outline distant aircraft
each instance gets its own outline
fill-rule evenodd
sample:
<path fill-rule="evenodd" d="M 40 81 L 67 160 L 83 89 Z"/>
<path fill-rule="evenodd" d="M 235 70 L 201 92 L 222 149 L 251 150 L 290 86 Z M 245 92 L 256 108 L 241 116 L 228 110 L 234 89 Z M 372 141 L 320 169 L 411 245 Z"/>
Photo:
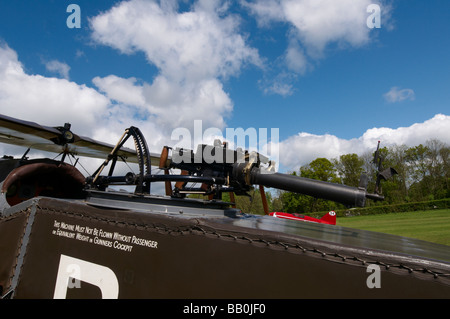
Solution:
<path fill-rule="evenodd" d="M 303 221 L 319 223 L 325 224 L 336 225 L 336 215 L 335 211 L 330 211 L 321 218 L 320 219 L 298 214 L 296 213 L 292 214 L 281 212 L 273 212 L 269 214 L 271 216 L 284 219 L 296 220 Z"/>

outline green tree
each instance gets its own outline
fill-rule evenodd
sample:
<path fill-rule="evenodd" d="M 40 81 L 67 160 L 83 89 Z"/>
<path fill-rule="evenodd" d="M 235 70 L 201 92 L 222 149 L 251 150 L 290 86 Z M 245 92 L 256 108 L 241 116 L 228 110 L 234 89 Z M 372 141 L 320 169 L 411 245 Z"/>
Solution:
<path fill-rule="evenodd" d="M 429 180 L 427 184 L 428 188 L 434 199 L 438 199 L 445 198 L 448 192 L 448 172 L 449 152 L 449 148 L 443 143 L 435 139 L 427 141 L 426 146 L 428 149 L 428 172 Z"/>
<path fill-rule="evenodd" d="M 446 145 L 444 145 L 439 151 L 440 156 L 442 161 L 442 169 L 443 179 L 442 186 L 443 190 L 442 191 L 442 198 L 449 198 L 450 196 L 450 148 Z"/>
<path fill-rule="evenodd" d="M 314 179 L 328 182 L 332 182 L 336 183 L 341 181 L 337 175 L 337 170 L 333 162 L 325 158 L 317 158 L 307 165 L 300 168 L 300 176 L 302 177 Z"/>
<path fill-rule="evenodd" d="M 306 195 L 289 192 L 284 192 L 282 195 L 282 199 L 284 210 L 289 213 L 303 213 L 307 214 L 313 212 L 329 210 L 334 210 L 338 208 L 342 208 L 342 205 L 334 202 Z M 327 182 L 340 183 L 340 179 L 337 175 L 337 170 L 333 162 L 325 158 L 317 158 L 307 165 L 300 167 L 300 175 L 301 177 L 319 180 Z M 295 172 L 291 175 L 297 175 Z"/>
<path fill-rule="evenodd" d="M 427 173 L 428 167 L 428 160 L 429 150 L 425 145 L 420 144 L 420 145 L 408 148 L 405 152 L 405 158 L 409 171 L 409 175 L 411 184 L 418 183 L 423 180 Z"/>
<path fill-rule="evenodd" d="M 361 176 L 364 172 L 364 159 L 358 156 L 358 155 L 354 153 L 350 154 L 341 155 L 337 161 L 335 158 L 334 163 L 336 168 L 339 175 L 342 180 L 343 184 L 355 187 L 359 186 Z"/>

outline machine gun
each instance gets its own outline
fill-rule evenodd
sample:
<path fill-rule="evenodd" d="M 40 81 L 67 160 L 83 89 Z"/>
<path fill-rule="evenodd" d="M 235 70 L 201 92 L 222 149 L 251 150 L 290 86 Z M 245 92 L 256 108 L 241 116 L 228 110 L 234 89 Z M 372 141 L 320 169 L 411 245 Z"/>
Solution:
<path fill-rule="evenodd" d="M 349 207 L 364 207 L 367 198 L 374 200 L 383 200 L 379 185 L 381 179 L 387 179 L 386 171 L 378 172 L 377 184 L 375 193 L 367 192 L 368 179 L 366 175 L 362 175 L 359 187 L 351 187 L 346 185 L 321 181 L 275 172 L 275 163 L 259 153 L 246 151 L 239 148 L 235 150 L 229 149 L 227 143 L 216 140 L 213 145 L 199 145 L 196 151 L 180 148 L 163 147 L 160 158 L 159 167 L 165 174 L 149 174 L 151 162 L 147 145 L 141 132 L 136 127 L 130 127 L 124 134 L 119 142 L 99 169 L 92 176 L 87 178 L 87 184 L 98 189 L 102 189 L 111 184 L 119 184 L 136 185 L 135 194 L 149 194 L 151 182 L 165 182 L 167 196 L 182 198 L 191 193 L 208 195 L 210 199 L 220 200 L 224 192 L 240 195 L 247 194 L 253 185 L 259 185 L 264 199 L 264 187 L 274 188 L 308 195 L 341 203 Z M 130 136 L 134 137 L 140 170 L 139 174 L 128 173 L 124 176 L 112 176 L 114 165 L 107 176 L 101 176 L 100 173 L 109 161 L 116 162 L 119 149 Z M 180 174 L 169 174 L 172 169 L 180 170 Z M 202 185 L 198 187 L 192 187 L 192 183 Z M 379 149 L 375 154 L 377 161 Z M 176 182 L 173 188 L 171 182 Z M 390 168 L 389 172 L 396 172 Z M 381 160 L 378 167 L 381 168 Z"/>

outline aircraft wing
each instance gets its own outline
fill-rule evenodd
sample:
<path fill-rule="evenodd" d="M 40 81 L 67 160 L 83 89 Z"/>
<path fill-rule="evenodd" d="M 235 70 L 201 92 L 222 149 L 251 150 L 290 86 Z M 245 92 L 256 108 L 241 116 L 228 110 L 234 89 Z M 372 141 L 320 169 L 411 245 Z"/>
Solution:
<path fill-rule="evenodd" d="M 94 158 L 106 159 L 114 147 L 114 145 L 109 144 L 94 140 L 90 138 L 73 134 L 73 140 L 67 144 L 60 141 L 64 131 L 61 127 L 57 127 L 43 126 L 36 123 L 17 119 L 0 114 L 0 143 L 22 146 L 49 152 L 60 153 L 67 147 L 68 151 L 78 156 L 84 156 Z M 135 150 L 122 147 L 118 153 L 121 156 L 125 158 L 128 162 L 137 163 L 138 159 Z M 159 166 L 159 154 L 151 153 L 151 161 L 152 165 Z"/>

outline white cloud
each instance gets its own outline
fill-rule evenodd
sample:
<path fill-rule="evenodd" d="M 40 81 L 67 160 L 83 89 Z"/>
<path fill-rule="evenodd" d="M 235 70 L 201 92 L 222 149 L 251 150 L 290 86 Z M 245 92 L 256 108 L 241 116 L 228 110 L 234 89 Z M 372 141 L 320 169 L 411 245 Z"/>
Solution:
<path fill-rule="evenodd" d="M 294 83 L 298 76 L 289 72 L 282 72 L 272 77 L 266 76 L 258 82 L 260 88 L 264 93 L 269 95 L 272 94 L 277 94 L 286 97 L 292 95 L 296 90 Z"/>
<path fill-rule="evenodd" d="M 45 77 L 41 75 L 31 75 L 26 73 L 25 68 L 19 60 L 17 53 L 6 44 L 0 44 L 0 114 L 48 126 L 62 126 L 67 122 L 72 125 L 71 129 L 77 134 L 115 145 L 119 140 L 125 129 L 133 125 L 139 127 L 147 138 L 151 152 L 159 153 L 163 145 L 170 145 L 170 135 L 165 134 L 165 128 L 158 127 L 153 121 L 147 121 L 141 115 L 135 116 L 140 111 L 132 105 L 142 103 L 136 98 L 140 96 L 129 90 L 138 88 L 134 79 L 123 79 L 116 77 L 109 77 L 104 80 L 104 85 L 114 87 L 110 90 L 118 96 L 107 97 L 95 89 L 63 79 Z M 23 148 L 5 144 L 0 144 L 0 155 L 21 156 L 24 152 Z M 82 160 L 82 166 L 92 174 L 101 162 L 90 159 L 88 161 Z M 47 157 L 53 157 L 57 155 L 34 150 L 28 155 L 33 158 L 42 156 Z M 114 103 L 112 99 L 125 100 L 130 104 Z M 131 139 L 125 146 L 134 148 Z M 133 94 L 127 96 L 124 89 Z M 101 81 L 95 81 L 101 87 Z"/>
<path fill-rule="evenodd" d="M 308 67 L 308 61 L 303 50 L 297 41 L 291 39 L 290 43 L 286 51 L 284 59 L 288 68 L 298 74 L 304 74 Z"/>
<path fill-rule="evenodd" d="M 277 94 L 285 97 L 293 94 L 294 90 L 293 85 L 289 83 L 285 83 L 282 79 L 281 81 L 272 81 L 269 86 L 264 86 L 263 89 L 264 93 L 269 94 Z"/>
<path fill-rule="evenodd" d="M 371 29 L 367 25 L 367 19 L 370 15 L 367 11 L 367 7 L 375 1 L 371 0 L 261 0 L 249 1 L 243 0 L 243 4 L 257 19 L 259 26 L 268 28 L 277 23 L 286 24 L 289 28 L 287 35 L 288 44 L 284 54 L 281 58 L 284 62 L 285 67 L 288 71 L 299 75 L 303 75 L 314 67 L 315 63 L 326 56 L 327 51 L 330 47 L 339 49 L 348 48 L 360 48 L 371 42 Z M 382 27 L 390 26 L 390 17 L 391 7 L 383 3 L 381 17 L 383 22 Z M 272 85 L 268 80 L 269 91 Z"/>
<path fill-rule="evenodd" d="M 331 43 L 336 43 L 344 45 L 349 45 L 357 47 L 368 43 L 370 30 L 367 25 L 367 7 L 374 1 L 370 0 L 279 0 L 275 1 L 271 0 L 260 0 L 245 4 L 258 19 L 261 25 L 270 25 L 271 21 L 285 22 L 291 25 L 293 30 L 290 35 L 299 38 L 310 56 L 321 56 L 327 45 Z M 388 15 L 387 11 L 382 14 Z"/>
<path fill-rule="evenodd" d="M 248 64 L 260 65 L 261 62 L 257 51 L 246 44 L 245 39 L 239 32 L 239 20 L 236 16 L 225 14 L 226 8 L 218 1 L 198 1 L 192 6 L 191 11 L 179 12 L 174 2 L 160 4 L 156 1 L 132 0 L 121 3 L 110 10 L 91 19 L 92 38 L 99 43 L 113 47 L 126 54 L 130 54 L 139 51 L 144 52 L 149 62 L 157 67 L 159 72 L 152 83 L 137 84 L 129 79 L 121 79 L 109 77 L 95 79 L 94 83 L 110 97 L 120 102 L 128 103 L 130 99 L 120 92 L 121 88 L 114 86 L 112 80 L 126 84 L 138 97 L 134 104 L 158 118 L 163 125 L 174 127 L 182 125 L 190 127 L 194 118 L 204 120 L 207 125 L 223 128 L 225 124 L 225 118 L 231 114 L 233 106 L 232 102 L 224 90 L 221 82 L 229 77 L 238 75 L 242 68 Z M 174 117 L 173 114 L 181 114 L 183 111 L 183 117 Z"/>
<path fill-rule="evenodd" d="M 323 157 L 331 159 L 344 154 L 354 153 L 361 155 L 367 152 L 375 150 L 378 141 L 381 141 L 382 146 L 399 145 L 415 146 L 432 139 L 437 139 L 445 143 L 450 144 L 450 116 L 441 114 L 437 114 L 432 118 L 421 123 L 417 123 L 408 127 L 390 128 L 383 127 L 379 128 L 373 128 L 366 131 L 361 137 L 347 140 L 330 134 L 320 135 L 315 135 L 303 132 L 289 138 L 279 143 L 279 155 L 280 163 L 284 169 L 289 171 L 298 170 L 300 166 L 308 164 L 313 160 L 319 157 Z"/>
<path fill-rule="evenodd" d="M 351 45 L 358 46 L 367 43 L 368 39 L 369 30 L 366 25 L 366 8 L 371 0 L 359 1 L 350 0 L 332 1 L 324 1 L 311 0 L 307 1 L 284 1 L 282 4 L 285 15 L 285 19 L 294 25 L 298 33 L 298 36 L 306 46 L 307 53 L 312 56 L 321 56 L 327 44 L 334 42 L 347 43 Z"/>
<path fill-rule="evenodd" d="M 39 122 L 44 125 L 64 125 L 64 121 L 69 121 L 77 126 L 78 130 L 90 133 L 107 109 L 109 101 L 106 97 L 95 90 L 84 85 L 79 85 L 66 79 L 50 78 L 39 75 L 30 75 L 26 73 L 15 51 L 6 45 L 0 45 L 0 113 L 30 121 Z"/>
<path fill-rule="evenodd" d="M 61 62 L 57 60 L 52 60 L 45 63 L 46 68 L 48 71 L 57 73 L 59 76 L 67 80 L 69 79 L 69 76 L 70 66 L 63 62 Z"/>
<path fill-rule="evenodd" d="M 135 106 L 145 106 L 145 99 L 143 95 L 143 87 L 137 83 L 139 81 L 135 78 L 130 78 L 126 79 L 113 75 L 111 75 L 103 78 L 97 77 L 93 78 L 93 83 L 98 87 L 100 91 L 105 93 L 111 99 L 127 104 Z"/>
<path fill-rule="evenodd" d="M 410 89 L 401 89 L 397 87 L 392 87 L 388 92 L 383 95 L 386 101 L 391 103 L 400 102 L 406 100 L 414 100 L 415 98 L 415 94 L 414 90 Z"/>
<path fill-rule="evenodd" d="M 143 120 L 150 118 L 161 130 L 170 135 L 170 131 L 178 127 L 193 128 L 194 120 L 203 120 L 205 127 L 210 126 L 222 129 L 226 126 L 225 118 L 231 115 L 233 106 L 231 100 L 224 90 L 220 81 L 214 78 L 192 83 L 182 83 L 172 82 L 163 76 L 157 76 L 152 83 L 138 83 L 135 78 L 126 79 L 111 75 L 105 78 L 95 77 L 93 83 L 112 100 L 116 101 L 119 107 L 132 110 Z"/>

